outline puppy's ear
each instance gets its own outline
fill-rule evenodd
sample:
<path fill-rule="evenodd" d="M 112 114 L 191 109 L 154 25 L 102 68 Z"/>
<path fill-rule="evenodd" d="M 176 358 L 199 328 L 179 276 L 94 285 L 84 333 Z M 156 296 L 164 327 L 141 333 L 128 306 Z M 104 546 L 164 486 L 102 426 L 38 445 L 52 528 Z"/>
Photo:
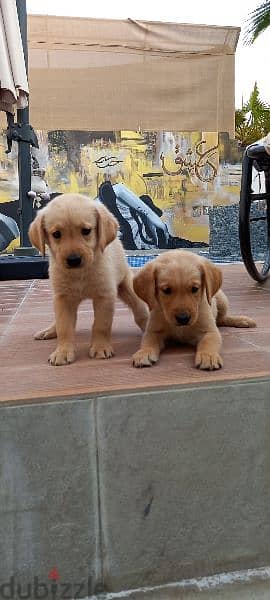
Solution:
<path fill-rule="evenodd" d="M 215 295 L 220 288 L 222 284 L 222 274 L 221 270 L 212 263 L 204 259 L 201 264 L 202 274 L 203 283 L 205 287 L 207 299 L 209 304 L 211 304 L 212 297 Z"/>
<path fill-rule="evenodd" d="M 156 268 L 155 264 L 151 261 L 149 262 L 136 273 L 133 280 L 133 285 L 135 293 L 143 300 L 147 303 L 151 311 L 153 309 L 156 297 L 156 280 L 155 276 Z"/>
<path fill-rule="evenodd" d="M 96 205 L 97 217 L 97 229 L 98 245 L 102 252 L 103 252 L 106 246 L 110 243 L 116 238 L 119 227 L 118 223 L 114 216 L 101 204 Z"/>
<path fill-rule="evenodd" d="M 37 248 L 44 257 L 45 253 L 46 233 L 44 223 L 44 213 L 42 209 L 37 215 L 32 223 L 31 223 L 28 234 L 29 234 L 29 238 L 33 246 Z"/>

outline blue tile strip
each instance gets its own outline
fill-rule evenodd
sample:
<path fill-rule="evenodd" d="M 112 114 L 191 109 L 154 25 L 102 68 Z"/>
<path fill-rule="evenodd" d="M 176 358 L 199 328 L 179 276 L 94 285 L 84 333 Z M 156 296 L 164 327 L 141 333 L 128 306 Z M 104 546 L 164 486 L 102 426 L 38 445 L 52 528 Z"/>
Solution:
<path fill-rule="evenodd" d="M 199 255 L 210 260 L 215 263 L 237 263 L 242 262 L 241 258 L 238 254 L 234 256 L 233 255 L 224 257 L 216 256 L 213 255 L 209 256 L 209 252 L 205 251 L 200 251 L 202 252 L 198 252 Z M 136 255 L 132 256 L 130 255 L 126 257 L 131 268 L 137 268 L 141 267 L 150 261 L 154 259 L 157 255 Z"/>

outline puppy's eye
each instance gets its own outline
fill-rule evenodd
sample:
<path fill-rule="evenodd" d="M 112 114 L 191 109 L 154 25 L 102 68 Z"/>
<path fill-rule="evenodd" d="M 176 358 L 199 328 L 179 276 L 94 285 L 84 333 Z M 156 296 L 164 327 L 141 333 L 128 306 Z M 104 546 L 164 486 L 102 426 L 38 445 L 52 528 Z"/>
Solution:
<path fill-rule="evenodd" d="M 58 230 L 57 230 L 53 232 L 52 235 L 55 239 L 60 239 L 61 237 L 61 232 Z"/>
<path fill-rule="evenodd" d="M 171 287 L 165 287 L 167 288 L 163 288 L 162 291 L 165 295 L 169 295 L 173 292 L 172 291 Z"/>
<path fill-rule="evenodd" d="M 193 286 L 191 290 L 194 295 L 199 289 L 197 286 Z"/>
<path fill-rule="evenodd" d="M 91 232 L 91 228 L 83 228 L 82 227 L 81 232 L 83 236 L 88 236 Z"/>

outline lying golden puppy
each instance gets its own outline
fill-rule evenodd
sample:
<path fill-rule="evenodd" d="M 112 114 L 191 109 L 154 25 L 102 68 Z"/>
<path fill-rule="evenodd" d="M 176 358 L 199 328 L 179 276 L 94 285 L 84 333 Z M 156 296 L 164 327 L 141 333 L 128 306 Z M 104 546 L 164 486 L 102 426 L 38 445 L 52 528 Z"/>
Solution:
<path fill-rule="evenodd" d="M 219 353 L 221 346 L 221 337 L 217 326 L 248 327 L 255 327 L 256 323 L 251 319 L 245 316 L 228 316 L 228 300 L 220 288 L 222 283 L 222 273 L 214 264 L 188 251 L 173 250 L 162 254 L 142 268 L 134 278 L 134 290 L 148 305 L 151 312 L 147 327 L 142 339 L 141 348 L 133 356 L 133 366 L 138 367 L 150 366 L 158 361 L 160 353 L 169 339 L 196 346 L 195 366 L 207 370 L 219 369 L 223 364 L 222 359 Z"/>
<path fill-rule="evenodd" d="M 117 239 L 118 223 L 110 212 L 101 204 L 79 194 L 65 194 L 54 199 L 43 209 L 38 214 L 29 229 L 29 236 L 32 243 L 44 256 L 46 243 L 50 251 L 50 261 L 49 272 L 54 295 L 55 323 L 47 329 L 36 334 L 35 339 L 58 338 L 56 350 L 49 356 L 49 362 L 53 365 L 62 365 L 73 362 L 75 357 L 74 346 L 74 337 L 78 306 L 82 300 L 89 298 L 93 299 L 94 321 L 89 356 L 93 358 L 109 358 L 114 354 L 111 342 L 111 330 L 115 304 L 117 295 L 132 309 L 136 323 L 144 330 L 148 315 L 147 305 L 135 295 L 133 288 L 132 273 L 127 263 L 121 242 Z"/>

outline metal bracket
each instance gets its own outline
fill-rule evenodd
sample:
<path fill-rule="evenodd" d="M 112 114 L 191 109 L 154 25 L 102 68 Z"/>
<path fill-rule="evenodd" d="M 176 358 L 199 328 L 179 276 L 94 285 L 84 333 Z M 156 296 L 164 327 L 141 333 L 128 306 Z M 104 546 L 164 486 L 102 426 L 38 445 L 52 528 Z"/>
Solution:
<path fill-rule="evenodd" d="M 7 154 L 11 152 L 12 146 L 12 141 L 21 142 L 25 142 L 36 148 L 39 148 L 37 136 L 32 126 L 27 123 L 18 124 L 14 122 L 14 115 L 11 113 L 7 113 L 7 121 L 8 125 L 6 133 L 7 137 L 7 145 L 8 147 L 6 151 Z"/>

